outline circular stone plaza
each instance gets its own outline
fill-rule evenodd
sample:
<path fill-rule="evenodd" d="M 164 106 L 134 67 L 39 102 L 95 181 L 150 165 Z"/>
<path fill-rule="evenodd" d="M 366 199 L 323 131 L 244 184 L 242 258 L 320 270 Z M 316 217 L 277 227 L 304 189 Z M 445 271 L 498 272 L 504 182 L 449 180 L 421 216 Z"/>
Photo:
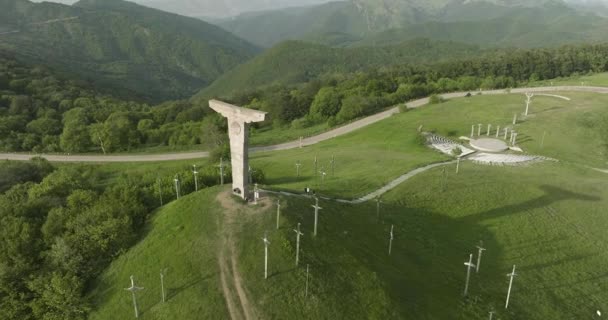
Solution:
<path fill-rule="evenodd" d="M 488 138 L 482 138 L 478 139 L 470 139 L 470 146 L 477 150 L 485 152 L 490 152 L 494 153 L 503 152 L 509 150 L 509 146 L 503 141 L 498 139 Z"/>

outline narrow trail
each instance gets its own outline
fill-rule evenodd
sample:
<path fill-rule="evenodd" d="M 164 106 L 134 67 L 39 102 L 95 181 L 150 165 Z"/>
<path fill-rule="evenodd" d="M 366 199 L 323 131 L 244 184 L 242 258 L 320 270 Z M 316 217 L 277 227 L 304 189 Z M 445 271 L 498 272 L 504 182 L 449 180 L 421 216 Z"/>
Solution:
<path fill-rule="evenodd" d="M 237 221 L 236 217 L 237 213 L 237 207 L 229 192 L 221 192 L 216 199 L 224 209 L 224 218 L 223 229 L 220 247 L 218 249 L 218 261 L 220 269 L 220 276 L 223 294 L 224 295 L 231 319 L 234 320 L 242 319 L 249 320 L 257 319 L 255 309 L 249 300 L 245 290 L 241 275 L 238 270 L 238 259 L 234 237 L 234 229 L 236 228 Z"/>
<path fill-rule="evenodd" d="M 209 152 L 201 152 L 179 153 L 140 155 L 114 155 L 110 156 L 98 155 L 61 155 L 31 154 L 0 153 L 0 160 L 28 161 L 32 157 L 42 157 L 52 162 L 93 162 L 97 163 L 112 162 L 150 162 L 184 160 L 196 159 L 209 157 Z M 308 146 L 340 136 L 347 134 L 383 120 L 388 118 L 400 112 L 398 106 L 387 110 L 364 118 L 315 136 L 306 138 L 302 140 L 302 146 Z M 536 93 L 542 93 L 562 91 L 585 92 L 603 94 L 608 94 L 608 87 L 580 86 L 554 86 L 550 87 L 516 88 L 509 90 L 470 91 L 474 94 L 479 92 L 485 95 L 522 94 L 527 92 Z M 254 147 L 249 149 L 251 153 L 260 152 L 286 150 L 300 148 L 300 140 L 269 146 Z M 412 109 L 418 108 L 428 104 L 430 98 L 423 98 L 406 103 L 407 108 Z M 464 98 L 468 92 L 445 93 L 440 96 L 446 99 Z"/>
<path fill-rule="evenodd" d="M 375 199 L 388 192 L 395 188 L 401 184 L 417 175 L 437 167 L 444 166 L 457 163 L 456 159 L 451 161 L 431 164 L 426 166 L 415 169 L 395 179 L 379 189 L 365 196 L 352 200 L 333 198 L 320 196 L 319 198 L 324 200 L 333 201 L 350 204 L 358 204 L 369 201 Z M 282 191 L 262 190 L 264 192 L 272 194 L 277 194 L 291 196 L 306 197 L 310 196 L 303 194 L 299 194 Z"/>

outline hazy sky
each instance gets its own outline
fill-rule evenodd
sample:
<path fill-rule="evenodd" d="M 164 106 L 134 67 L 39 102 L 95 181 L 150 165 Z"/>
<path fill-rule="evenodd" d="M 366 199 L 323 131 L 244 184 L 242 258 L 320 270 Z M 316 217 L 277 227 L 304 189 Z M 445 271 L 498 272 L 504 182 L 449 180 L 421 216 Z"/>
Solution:
<path fill-rule="evenodd" d="M 234 16 L 244 12 L 252 11 L 277 9 L 289 6 L 308 5 L 341 0 L 127 0 L 162 10 L 190 16 L 209 17 L 214 18 Z M 563 0 L 574 4 L 596 4 L 600 3 L 608 5 L 608 0 Z M 70 4 L 77 2 L 77 0 L 44 0 L 48 1 Z M 42 2 L 43 0 L 29 0 L 36 2 Z"/>
<path fill-rule="evenodd" d="M 341 0 L 126 0 L 162 10 L 190 16 L 225 17 L 231 16 L 250 11 L 267 10 L 277 9 L 290 6 L 312 5 L 327 2 Z M 34 2 L 51 1 L 66 4 L 73 4 L 78 0 L 29 0 Z"/>

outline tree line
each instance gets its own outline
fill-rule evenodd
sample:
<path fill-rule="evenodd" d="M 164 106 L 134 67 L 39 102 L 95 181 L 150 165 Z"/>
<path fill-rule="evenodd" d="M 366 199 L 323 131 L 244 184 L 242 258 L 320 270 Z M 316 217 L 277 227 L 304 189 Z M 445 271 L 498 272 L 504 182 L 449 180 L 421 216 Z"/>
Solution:
<path fill-rule="evenodd" d="M 108 153 L 162 146 L 214 149 L 226 144 L 226 121 L 208 108 L 206 99 L 171 101 L 154 106 L 136 101 L 125 101 L 98 93 L 87 82 L 65 79 L 44 68 L 27 66 L 7 54 L 0 54 L 0 151 L 8 152 L 19 151 L 79 153 L 87 152 Z M 535 81 L 608 71 L 608 44 L 596 45 L 567 46 L 550 49 L 512 49 L 498 50 L 476 57 L 432 64 L 387 66 L 379 69 L 345 73 L 328 73 L 295 85 L 278 84 L 244 91 L 219 98 L 244 106 L 269 112 L 268 120 L 253 127 L 269 127 L 278 129 L 303 128 L 322 123 L 334 126 L 410 100 L 444 92 L 509 88 L 527 85 Z"/>
<path fill-rule="evenodd" d="M 196 190 L 192 168 L 185 167 L 160 177 L 159 172 L 139 171 L 111 177 L 92 166 L 69 165 L 56 167 L 40 157 L 27 162 L 0 161 L 0 313 L 2 319 L 36 319 L 77 320 L 86 319 L 92 304 L 85 296 L 99 274 L 115 259 L 130 248 L 141 236 L 144 225 L 153 211 L 160 206 L 161 195 L 165 204 L 176 199 L 174 177 L 179 179 L 180 194 L 184 196 Z M 219 170 L 214 164 L 203 164 L 197 168 L 199 189 L 219 184 Z M 264 174 L 257 168 L 253 174 L 254 182 L 263 182 Z M 226 183 L 230 182 L 230 167 L 226 171 Z"/>

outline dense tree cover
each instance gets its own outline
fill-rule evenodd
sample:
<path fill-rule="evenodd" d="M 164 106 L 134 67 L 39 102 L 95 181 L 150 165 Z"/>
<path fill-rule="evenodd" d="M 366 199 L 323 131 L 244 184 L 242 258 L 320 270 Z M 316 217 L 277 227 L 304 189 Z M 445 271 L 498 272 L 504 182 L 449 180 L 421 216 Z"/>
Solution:
<path fill-rule="evenodd" d="M 323 45 L 300 41 L 285 41 L 267 50 L 261 54 L 229 71 L 199 93 L 199 96 L 209 96 L 221 94 L 228 94 L 232 91 L 239 91 L 245 89 L 250 89 L 269 84 L 291 84 L 309 81 L 327 73 L 348 73 L 390 66 L 406 64 L 433 63 L 446 60 L 463 59 L 480 54 L 481 50 L 476 46 L 447 41 L 433 41 L 426 39 L 416 39 L 389 46 L 377 46 L 373 45 L 354 48 L 333 48 Z"/>
<path fill-rule="evenodd" d="M 528 84 L 531 81 L 571 76 L 584 73 L 608 71 L 608 45 L 586 45 L 584 46 L 566 46 L 554 49 L 512 50 L 503 50 L 464 60 L 457 60 L 427 65 L 403 65 L 353 73 L 334 73 L 323 75 L 302 84 L 290 86 L 280 85 L 273 85 L 232 95 L 231 99 L 236 103 L 269 112 L 269 119 L 262 125 L 289 126 L 299 128 L 327 121 L 331 125 L 343 123 L 359 117 L 374 113 L 386 107 L 438 93 L 484 89 L 510 88 Z"/>
<path fill-rule="evenodd" d="M 48 162 L 43 159 L 35 158 L 31 161 L 26 163 L 12 162 L 7 161 L 3 162 L 0 162 L 0 194 L 11 188 L 15 185 L 28 182 L 38 183 L 46 176 L 51 173 L 54 169 Z"/>
<path fill-rule="evenodd" d="M 220 121 L 219 116 L 205 117 L 210 110 L 205 103 L 197 104 L 187 101 L 166 102 L 155 107 L 142 103 L 122 100 L 98 93 L 87 84 L 81 81 L 67 80 L 44 68 L 27 66 L 6 54 L 0 54 L 0 151 L 69 152 L 108 152 L 125 151 L 144 146 L 204 145 L 211 147 L 223 144 L 225 121 Z"/>
<path fill-rule="evenodd" d="M 123 174 L 108 183 L 103 182 L 105 178 L 94 167 L 74 166 L 53 167 L 43 159 L 35 159 L 30 162 L 0 162 L 0 241 L 0 313 L 2 319 L 44 319 L 71 320 L 86 319 L 91 304 L 85 297 L 90 284 L 110 262 L 129 248 L 139 237 L 150 212 L 159 205 L 160 187 L 166 203 L 175 199 L 174 176 L 180 179 L 180 194 L 185 195 L 194 191 L 194 178 L 190 168 L 185 168 L 173 176 L 159 177 L 157 172 Z M 213 164 L 199 168 L 199 188 L 215 185 L 219 182 L 218 169 Z M 255 182 L 263 182 L 264 173 L 257 168 L 253 176 Z M 230 169 L 225 180 L 230 182 Z"/>
<path fill-rule="evenodd" d="M 208 85 L 226 71 L 254 56 L 259 51 L 255 46 L 215 26 L 198 19 L 177 15 L 152 9 L 130 2 L 118 0 L 93 0 L 79 1 L 72 6 L 48 2 L 37 3 L 23 0 L 0 0 L 0 31 L 15 30 L 20 32 L 1 35 L 0 48 L 16 52 L 22 58 L 35 63 L 40 63 L 94 82 L 99 90 L 103 89 L 124 97 L 135 94 L 151 102 L 158 103 L 171 99 L 181 99 L 189 97 L 201 88 Z"/>
<path fill-rule="evenodd" d="M 5 54 L 0 56 L 0 151 L 69 152 L 112 152 L 159 146 L 200 146 L 206 149 L 218 149 L 216 153 L 221 153 L 226 142 L 226 121 L 207 107 L 207 99 L 200 97 L 187 101 L 174 101 L 155 106 L 113 98 L 96 92 L 83 82 L 61 79 L 45 68 L 25 66 Z M 496 51 L 472 58 L 422 65 L 405 64 L 353 72 L 328 72 L 304 78 L 296 83 L 273 84 L 221 96 L 221 98 L 240 105 L 269 112 L 268 121 L 254 125 L 254 129 L 265 126 L 301 128 L 326 122 L 331 126 L 346 122 L 413 99 L 444 92 L 517 87 L 535 80 L 551 79 L 584 73 L 608 71 L 608 45 L 587 45 L 545 49 Z M 272 72 L 281 72 L 280 68 Z"/>

